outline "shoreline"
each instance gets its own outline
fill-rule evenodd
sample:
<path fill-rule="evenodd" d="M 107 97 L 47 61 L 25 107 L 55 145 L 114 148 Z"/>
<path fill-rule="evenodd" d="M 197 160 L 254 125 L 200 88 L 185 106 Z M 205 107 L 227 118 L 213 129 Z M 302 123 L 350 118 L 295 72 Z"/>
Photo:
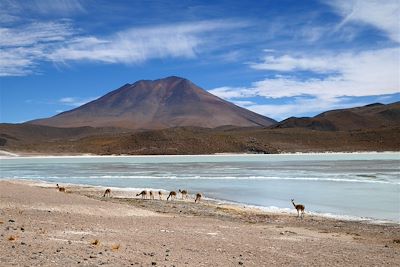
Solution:
<path fill-rule="evenodd" d="M 243 153 L 226 153 L 204 154 L 184 154 L 174 155 L 170 154 L 144 155 L 135 155 L 123 154 L 119 155 L 113 154 L 109 155 L 87 154 L 46 154 L 36 153 L 38 154 L 22 153 L 18 154 L 6 151 L 0 151 L 0 159 L 8 159 L 41 158 L 105 158 L 109 157 L 128 158 L 141 158 L 176 157 L 186 157 L 190 156 L 197 157 L 205 157 L 210 156 L 223 157 L 246 156 L 260 157 L 264 156 L 284 156 L 307 155 L 365 155 L 372 155 L 377 154 L 381 155 L 388 154 L 399 154 L 400 156 L 400 151 L 375 151 L 339 152 L 328 151 L 324 152 L 292 152 L 294 153 L 287 152 L 272 154 Z"/>
<path fill-rule="evenodd" d="M 330 219 L 307 215 L 302 220 L 292 215 L 264 213 L 252 208 L 243 208 L 204 201 L 196 204 L 192 201 L 178 200 L 171 201 L 130 198 L 102 197 L 103 191 L 90 188 L 67 188 L 67 193 L 59 192 L 53 187 L 46 188 L 19 183 L 0 181 L 0 251 L 0 265 L 64 266 L 229 266 L 347 266 L 355 264 L 361 266 L 396 266 L 400 259 L 400 225 L 382 225 Z"/>
<path fill-rule="evenodd" d="M 203 197 L 203 200 L 207 203 L 214 205 L 230 206 L 236 209 L 247 209 L 254 210 L 258 212 L 273 215 L 287 215 L 292 216 L 297 214 L 293 208 L 281 208 L 273 206 L 262 206 L 227 200 Z M 143 190 L 151 190 L 155 192 L 161 191 L 166 195 L 169 191 L 162 188 L 128 188 L 97 185 L 81 184 L 63 183 L 64 186 L 73 190 L 81 190 L 95 192 L 101 194 L 104 190 L 108 188 L 115 192 L 119 192 L 120 196 L 116 198 L 137 199 L 135 195 Z M 313 217 L 340 221 L 359 222 L 380 225 L 400 225 L 400 221 L 395 221 L 369 217 L 361 217 L 343 214 L 322 213 L 310 211 L 307 211 L 306 214 Z M 0 178 L 0 183 L 3 181 L 18 184 L 44 188 L 55 188 L 57 182 L 51 182 L 40 180 L 22 179 Z"/>

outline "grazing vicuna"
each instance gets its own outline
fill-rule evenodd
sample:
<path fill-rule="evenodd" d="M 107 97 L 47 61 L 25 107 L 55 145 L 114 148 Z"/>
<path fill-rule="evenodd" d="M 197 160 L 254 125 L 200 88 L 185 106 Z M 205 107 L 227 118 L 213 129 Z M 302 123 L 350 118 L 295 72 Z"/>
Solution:
<path fill-rule="evenodd" d="M 153 191 L 149 191 L 150 200 L 151 199 L 155 200 L 154 199 L 154 196 Z"/>
<path fill-rule="evenodd" d="M 163 195 L 162 191 L 158 191 L 159 199 L 162 200 L 162 195 Z"/>
<path fill-rule="evenodd" d="M 181 194 L 181 199 L 187 198 L 188 197 L 188 193 L 187 190 L 183 190 L 179 189 L 179 191 Z"/>
<path fill-rule="evenodd" d="M 111 189 L 106 189 L 104 193 L 103 197 L 107 197 L 105 196 L 111 197 Z"/>
<path fill-rule="evenodd" d="M 60 187 L 58 183 L 57 185 L 56 185 L 59 192 L 66 192 L 66 191 L 65 187 Z"/>
<path fill-rule="evenodd" d="M 200 193 L 198 193 L 196 194 L 195 203 L 200 202 L 201 198 L 202 198 L 202 194 Z"/>
<path fill-rule="evenodd" d="M 296 204 L 294 203 L 294 199 L 291 199 L 291 201 L 293 205 L 297 211 L 298 215 L 299 218 L 300 216 L 303 217 L 304 215 L 305 206 L 301 204 Z M 300 214 L 301 211 L 301 216 Z"/>
<path fill-rule="evenodd" d="M 171 191 L 168 196 L 167 198 L 167 202 L 171 196 L 171 200 L 176 197 L 177 193 L 175 191 Z"/>
<path fill-rule="evenodd" d="M 147 192 L 148 191 L 144 190 L 142 191 L 135 196 L 140 196 L 141 194 L 142 198 L 142 199 L 146 199 L 147 197 Z"/>

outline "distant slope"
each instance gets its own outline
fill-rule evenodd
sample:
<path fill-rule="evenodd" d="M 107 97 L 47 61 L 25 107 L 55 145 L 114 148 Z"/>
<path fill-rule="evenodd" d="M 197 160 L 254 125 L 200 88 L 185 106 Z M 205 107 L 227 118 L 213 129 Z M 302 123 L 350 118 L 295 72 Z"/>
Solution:
<path fill-rule="evenodd" d="M 108 134 L 113 134 L 127 132 L 127 129 L 117 128 L 98 128 L 88 127 L 66 128 L 59 128 L 46 126 L 26 124 L 16 124 L 0 123 L 0 147 L 5 146 L 15 146 L 22 147 L 26 144 L 31 144 L 45 142 L 56 142 L 58 141 L 63 142 L 69 140 L 77 140 L 85 137 Z"/>
<path fill-rule="evenodd" d="M 161 129 L 174 127 L 189 126 L 212 128 L 227 125 L 246 127 L 259 126 L 269 126 L 277 122 L 271 119 L 232 104 L 211 94 L 185 79 L 175 76 L 152 81 L 144 80 L 122 86 L 122 87 L 78 108 L 62 113 L 50 118 L 34 120 L 27 123 L 32 124 L 59 127 L 79 127 L 83 126 L 100 127 L 120 127 L 134 129 Z"/>
<path fill-rule="evenodd" d="M 321 131 L 302 128 L 267 128 L 253 127 L 237 128 L 233 127 L 207 128 L 183 127 L 139 132 L 134 130 L 128 131 L 117 129 L 100 129 L 88 127 L 74 128 L 58 128 L 25 124 L 13 125 L 0 124 L 0 150 L 16 153 L 53 154 L 65 154 L 88 153 L 104 155 L 117 154 L 145 155 L 152 154 L 201 154 L 224 153 L 269 153 L 292 152 L 321 152 L 332 151 L 341 152 L 364 151 L 400 151 L 400 126 L 354 131 Z"/>
<path fill-rule="evenodd" d="M 392 127 L 400 125 L 400 102 L 397 102 L 385 105 L 378 103 L 360 107 L 345 109 L 328 111 L 311 118 L 300 118 L 292 117 L 285 120 L 274 126 L 276 128 L 304 128 L 316 130 L 331 131 L 344 131 L 366 129 L 373 129 L 385 127 Z"/>

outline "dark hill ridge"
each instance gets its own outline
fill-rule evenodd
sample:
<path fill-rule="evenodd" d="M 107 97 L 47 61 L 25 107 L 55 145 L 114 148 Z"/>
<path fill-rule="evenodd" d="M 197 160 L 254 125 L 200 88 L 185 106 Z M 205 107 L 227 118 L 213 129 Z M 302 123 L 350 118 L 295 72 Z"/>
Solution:
<path fill-rule="evenodd" d="M 386 127 L 400 126 L 400 102 L 396 102 L 388 105 L 377 103 L 368 105 L 361 107 L 328 111 L 311 118 L 300 118 L 292 117 L 282 121 L 274 127 L 279 128 L 306 128 L 315 130 L 332 131 L 345 131 L 365 129 L 372 129 Z"/>
<path fill-rule="evenodd" d="M 91 127 L 61 128 L 28 124 L 0 124 L 0 150 L 20 153 L 36 153 L 59 154 L 82 153 L 105 154 L 200 154 L 223 153 L 277 153 L 281 152 L 366 151 L 400 151 L 400 115 L 399 102 L 386 105 L 374 104 L 363 107 L 325 112 L 313 118 L 289 118 L 276 126 L 268 127 L 244 127 L 224 126 L 212 128 L 190 127 L 174 127 L 166 129 L 157 129 L 142 131 L 135 129 L 128 129 L 108 127 L 96 128 Z"/>
<path fill-rule="evenodd" d="M 269 126 L 277 122 L 271 119 L 232 104 L 213 95 L 202 89 L 186 79 L 173 76 L 153 81 L 149 80 L 138 81 L 133 84 L 127 84 L 95 100 L 70 111 L 64 112 L 50 118 L 40 119 L 27 122 L 31 124 L 59 127 L 80 127 L 84 126 L 99 127 L 118 127 L 134 129 L 161 129 L 174 127 L 191 126 L 211 128 L 227 125 L 231 125 L 243 127 L 264 126 Z"/>

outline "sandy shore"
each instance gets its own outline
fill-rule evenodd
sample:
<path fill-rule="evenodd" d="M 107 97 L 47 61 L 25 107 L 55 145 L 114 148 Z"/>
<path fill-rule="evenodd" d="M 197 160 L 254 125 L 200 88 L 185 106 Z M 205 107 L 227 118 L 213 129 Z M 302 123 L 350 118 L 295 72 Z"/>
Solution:
<path fill-rule="evenodd" d="M 400 225 L 396 224 L 379 225 L 362 222 L 341 221 L 313 216 L 308 216 L 301 220 L 292 215 L 278 214 L 270 214 L 253 209 L 202 201 L 199 205 L 189 201 L 142 200 L 138 198 L 119 198 L 119 192 L 114 192 L 113 198 L 101 198 L 102 193 L 96 189 L 75 187 L 67 188 L 67 193 L 58 192 L 55 188 L 45 188 L 21 182 L 0 181 L 0 266 L 201 266 L 365 266 L 396 266 L 400 261 Z"/>

